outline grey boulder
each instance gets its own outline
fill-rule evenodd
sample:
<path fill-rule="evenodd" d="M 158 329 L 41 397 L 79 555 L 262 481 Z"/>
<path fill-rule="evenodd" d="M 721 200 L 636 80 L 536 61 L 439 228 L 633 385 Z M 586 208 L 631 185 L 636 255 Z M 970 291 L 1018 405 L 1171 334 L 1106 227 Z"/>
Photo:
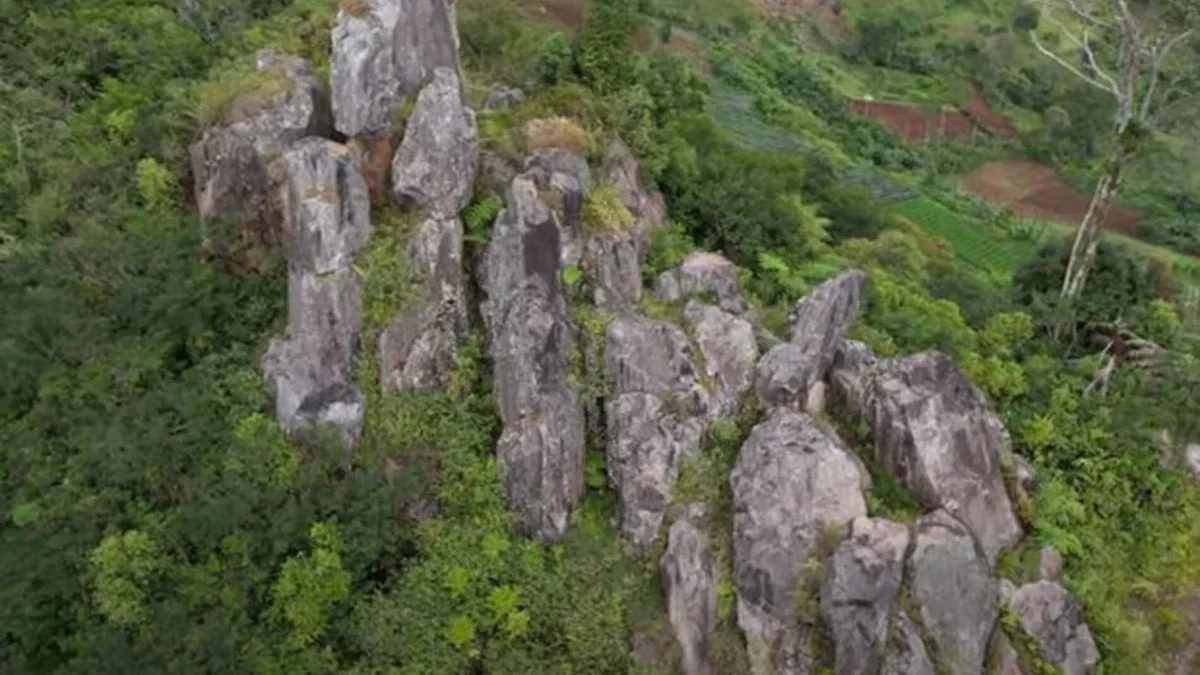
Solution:
<path fill-rule="evenodd" d="M 559 232 L 560 244 L 560 265 L 565 268 L 579 265 L 584 255 L 584 240 L 581 232 L 584 203 L 591 190 L 592 180 L 591 172 L 586 159 L 569 150 L 561 148 L 543 148 L 526 158 L 523 175 L 537 186 L 544 202 L 550 207 Z"/>
<path fill-rule="evenodd" d="M 1060 668 L 1065 675 L 1085 675 L 1088 670 L 1099 661 L 1099 653 L 1085 618 L 1082 606 L 1065 588 L 1055 582 L 1042 580 L 1019 587 L 1008 600 L 1009 607 L 1020 618 L 1023 629 L 1036 640 L 1042 657 Z"/>
<path fill-rule="evenodd" d="M 821 592 L 821 614 L 835 644 L 834 674 L 839 675 L 853 675 L 877 672 L 883 664 L 894 602 L 903 580 L 904 564 L 910 537 L 908 527 L 881 519 L 859 518 L 851 522 L 849 535 L 835 550 L 828 564 L 828 571 Z"/>
<path fill-rule="evenodd" d="M 456 217 L 470 201 L 477 171 L 479 148 L 478 132 L 474 112 L 464 106 L 458 75 L 449 68 L 438 68 L 434 72 L 433 79 L 420 91 L 413 113 L 406 126 L 404 138 L 394 157 L 392 168 L 394 197 L 402 204 L 410 203 L 428 211 L 434 218 L 447 219 Z"/>
<path fill-rule="evenodd" d="M 1198 482 L 1200 479 L 1200 443 L 1190 443 L 1185 448 L 1185 463 L 1189 470 Z"/>
<path fill-rule="evenodd" d="M 997 585 L 991 576 L 989 562 L 969 530 L 945 511 L 939 510 L 922 517 L 916 525 L 915 545 L 907 564 L 907 578 L 912 597 L 919 609 L 921 622 L 937 647 L 939 659 L 950 675 L 977 675 L 982 671 L 998 617 L 999 603 Z"/>
<path fill-rule="evenodd" d="M 420 278 L 421 295 L 389 324 L 380 336 L 379 349 L 381 386 L 384 390 L 441 388 L 448 384 L 453 366 L 454 351 L 470 329 L 462 264 L 463 228 L 459 219 L 442 220 L 431 217 L 421 224 L 410 248 L 410 257 Z"/>
<path fill-rule="evenodd" d="M 641 555 L 647 552 L 656 539 L 682 465 L 697 458 L 700 453 L 708 401 L 692 358 L 691 346 L 682 330 L 670 323 L 651 320 L 633 313 L 623 313 L 610 323 L 607 332 L 607 367 L 612 394 L 606 404 L 607 436 L 607 468 L 610 481 L 618 495 L 619 528 L 632 554 Z"/>
<path fill-rule="evenodd" d="M 601 177 L 615 188 L 623 203 L 633 217 L 630 229 L 639 240 L 644 242 L 652 231 L 662 226 L 667 221 L 667 213 L 665 201 L 661 193 L 651 185 L 636 159 L 625 144 L 619 138 L 613 138 L 605 146 L 601 167 Z"/>
<path fill-rule="evenodd" d="M 903 610 L 897 609 L 891 623 L 892 636 L 888 644 L 880 675 L 939 675 L 926 647 L 920 628 Z"/>
<path fill-rule="evenodd" d="M 630 232 L 604 232 L 588 237 L 585 246 L 585 260 L 594 303 L 597 307 L 607 309 L 618 309 L 636 305 L 641 298 L 642 283 L 639 259 L 640 253 L 638 244 Z"/>
<path fill-rule="evenodd" d="M 682 516 L 669 528 L 667 548 L 659 562 L 669 619 L 682 652 L 681 668 L 684 675 L 703 675 L 708 672 L 707 655 L 707 643 L 716 626 L 717 616 L 717 596 L 716 589 L 719 571 L 711 551 L 708 532 L 709 516 L 706 506 L 699 503 L 691 503 L 684 507 Z"/>
<path fill-rule="evenodd" d="M 294 144 L 281 158 L 286 177 L 281 202 L 286 215 L 285 244 L 287 260 L 292 268 L 319 275 L 349 268 L 355 254 L 366 245 L 371 235 L 369 194 L 358 163 L 347 148 L 334 142 L 318 138 L 309 138 Z"/>
<path fill-rule="evenodd" d="M 735 314 L 743 314 L 750 309 L 741 294 L 739 283 L 739 271 L 733 263 L 719 254 L 708 252 L 694 252 L 687 255 L 679 268 L 663 273 L 655 282 L 655 293 L 660 301 L 670 303 L 680 302 L 688 298 L 710 296 L 723 310 Z"/>
<path fill-rule="evenodd" d="M 484 108 L 488 110 L 498 110 L 507 111 L 512 109 L 524 102 L 525 98 L 525 94 L 521 89 L 504 87 L 500 87 L 490 92 L 484 104 Z"/>
<path fill-rule="evenodd" d="M 395 24 L 392 46 L 396 78 L 399 84 L 399 91 L 402 96 L 410 95 L 420 90 L 439 68 L 449 69 L 458 77 L 461 72 L 459 60 L 459 38 L 453 0 L 392 0 L 399 3 L 399 19 Z"/>
<path fill-rule="evenodd" d="M 330 71 L 333 116 L 337 130 L 348 137 L 381 138 L 389 135 L 400 92 L 393 52 L 394 35 L 401 8 L 401 0 L 357 0 L 351 3 L 342 3 L 333 32 Z"/>
<path fill-rule="evenodd" d="M 737 594 L 737 621 L 745 636 L 753 675 L 809 675 L 816 667 L 812 641 L 818 628 L 810 623 L 815 617 L 800 617 L 796 593 L 806 581 L 802 571 L 826 553 L 821 550 L 832 532 L 842 531 L 850 521 L 867 515 L 859 466 L 836 438 L 825 434 L 808 415 L 780 408 L 755 427 L 741 449 L 731 480 L 734 504 L 734 583 Z"/>
<path fill-rule="evenodd" d="M 684 317 L 687 326 L 700 351 L 706 377 L 711 381 L 713 390 L 709 413 L 711 417 L 717 418 L 734 416 L 738 412 L 743 395 L 752 387 L 758 351 L 754 328 L 748 321 L 711 305 L 690 301 L 685 308 Z"/>
<path fill-rule="evenodd" d="M 866 275 L 859 270 L 850 270 L 826 281 L 801 300 L 791 312 L 789 340 L 773 347 L 763 358 L 756 377 L 756 388 L 761 399 L 769 406 L 782 405 L 806 406 L 813 387 L 822 382 L 832 367 L 845 329 L 858 317 L 862 293 L 866 283 Z"/>

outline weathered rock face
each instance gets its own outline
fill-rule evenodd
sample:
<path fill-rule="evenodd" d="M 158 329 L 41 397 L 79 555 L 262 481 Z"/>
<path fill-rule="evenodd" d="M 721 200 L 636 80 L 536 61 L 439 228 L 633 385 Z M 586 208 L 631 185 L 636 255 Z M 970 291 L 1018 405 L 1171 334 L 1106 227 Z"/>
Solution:
<path fill-rule="evenodd" d="M 665 201 L 661 193 L 651 187 L 636 159 L 625 144 L 614 137 L 605 147 L 601 168 L 601 177 L 615 187 L 623 203 L 633 217 L 633 221 L 630 228 L 637 238 L 643 242 L 652 231 L 662 226 L 667 221 L 667 213 Z"/>
<path fill-rule="evenodd" d="M 583 491 L 584 447 L 584 418 L 580 396 L 568 377 L 568 356 L 574 349 L 575 337 L 568 321 L 561 286 L 561 235 L 552 210 L 541 201 L 536 183 L 524 175 L 514 179 L 508 192 L 506 208 L 498 215 L 479 275 L 485 297 L 481 310 L 490 335 L 496 394 L 503 429 L 497 451 L 504 475 L 509 499 L 524 529 L 542 541 L 555 541 L 564 534 L 571 513 Z"/>
<path fill-rule="evenodd" d="M 897 610 L 892 620 L 892 635 L 888 645 L 880 675 L 938 675 L 932 660 L 929 655 L 921 635 L 920 629 L 903 610 Z"/>
<path fill-rule="evenodd" d="M 756 675 L 800 675 L 814 672 L 814 657 L 810 645 L 812 628 L 799 617 L 797 593 L 803 581 L 802 572 L 810 558 L 825 553 L 821 549 L 832 532 L 867 514 L 860 470 L 839 442 L 819 429 L 808 415 L 780 408 L 755 427 L 742 448 L 731 481 L 734 503 L 734 581 L 737 592 L 737 621 L 746 638 L 752 673 Z"/>
<path fill-rule="evenodd" d="M 521 89 L 504 87 L 500 87 L 490 92 L 484 104 L 484 108 L 490 110 L 510 110 L 521 104 L 525 99 L 525 94 Z"/>
<path fill-rule="evenodd" d="M 639 257 L 640 253 L 638 244 L 629 232 L 606 232 L 589 237 L 585 245 L 585 255 L 589 280 L 593 293 L 593 302 L 598 307 L 606 309 L 618 309 L 635 305 L 641 299 L 642 285 Z"/>
<path fill-rule="evenodd" d="M 1064 562 L 1063 558 L 1060 552 L 1052 546 L 1044 546 L 1039 553 L 1039 575 L 1041 580 L 1049 581 L 1053 582 L 1058 580 L 1063 568 Z"/>
<path fill-rule="evenodd" d="M 284 430 L 291 436 L 304 436 L 322 427 L 336 430 L 347 450 L 357 442 L 365 411 L 363 399 L 353 383 L 353 359 L 358 346 L 362 321 L 362 294 L 360 281 L 351 267 L 352 257 L 370 236 L 369 203 L 366 187 L 355 160 L 343 146 L 315 137 L 297 144 L 281 160 L 287 178 L 280 201 L 285 211 L 285 240 L 289 266 L 288 293 L 289 321 L 286 335 L 272 340 L 261 365 L 274 393 L 276 414 Z"/>
<path fill-rule="evenodd" d="M 402 203 L 412 203 L 427 211 L 435 218 L 448 219 L 456 217 L 469 202 L 476 178 L 479 148 L 478 135 L 474 113 L 464 106 L 458 75 L 450 68 L 438 68 L 433 73 L 433 79 L 421 90 L 401 144 L 394 158 L 392 168 L 395 198 Z"/>
<path fill-rule="evenodd" d="M 1198 481 L 1200 481 L 1200 444 L 1192 443 L 1185 446 L 1185 462 L 1188 468 Z"/>
<path fill-rule="evenodd" d="M 704 414 L 707 409 L 707 395 L 699 381 L 699 374 L 693 363 L 690 344 L 681 329 L 669 323 L 652 320 L 626 312 L 613 320 L 608 326 L 606 359 L 613 394 L 606 403 L 607 435 L 607 468 L 610 481 L 618 493 L 620 529 L 633 555 L 645 554 L 656 539 L 681 466 L 699 456 L 705 423 Z"/>
<path fill-rule="evenodd" d="M 920 620 L 937 647 L 940 660 L 952 675 L 978 675 L 982 670 L 998 616 L 999 602 L 996 582 L 991 578 L 989 563 L 970 531 L 960 522 L 944 511 L 939 510 L 922 517 L 916 527 L 915 545 L 907 565 L 907 577 L 912 596 L 920 610 Z"/>
<path fill-rule="evenodd" d="M 853 675 L 878 672 L 884 660 L 893 605 L 903 579 L 904 561 L 909 542 L 909 532 L 906 526 L 879 519 L 859 518 L 851 522 L 849 536 L 836 549 L 828 565 L 828 571 L 821 593 L 821 614 L 835 642 L 835 674 L 840 675 Z"/>
<path fill-rule="evenodd" d="M 1100 656 L 1079 603 L 1068 591 L 1058 584 L 1050 581 L 1038 581 L 1018 588 L 1008 600 L 1009 607 L 1020 618 L 1024 630 L 1037 640 L 1042 657 L 1061 668 L 1064 675 L 1083 675 L 1098 661 Z"/>
<path fill-rule="evenodd" d="M 663 273 L 656 281 L 655 294 L 663 302 L 673 303 L 692 297 L 712 295 L 721 309 L 734 314 L 742 314 L 750 309 L 740 292 L 737 267 L 729 260 L 718 254 L 706 252 L 695 252 L 688 255 L 677 269 Z"/>
<path fill-rule="evenodd" d="M 758 348 L 753 326 L 746 320 L 726 312 L 714 306 L 692 301 L 685 308 L 684 317 L 689 329 L 699 348 L 703 359 L 705 373 L 714 385 L 709 413 L 713 417 L 728 417 L 737 413 L 742 397 L 752 386 L 755 366 L 758 358 Z"/>
<path fill-rule="evenodd" d="M 845 329 L 857 318 L 866 277 L 860 270 L 850 270 L 828 280 L 800 301 L 791 313 L 789 340 L 774 347 L 763 357 L 756 378 L 756 390 L 766 405 L 802 405 L 807 401 L 811 389 L 825 378 L 832 366 Z"/>
<path fill-rule="evenodd" d="M 279 86 L 279 93 L 264 98 L 264 92 L 252 92 L 233 102 L 216 125 L 205 130 L 190 148 L 190 159 L 196 203 L 201 217 L 204 221 L 229 220 L 247 242 L 259 246 L 274 246 L 280 241 L 284 213 L 278 199 L 279 182 L 270 169 L 270 162 L 294 142 L 309 136 L 329 136 L 332 130 L 328 95 L 314 76 L 307 62 L 272 50 L 262 50 L 257 59 L 258 70 Z M 225 242 L 215 241 L 216 246 L 223 247 Z"/>
<path fill-rule="evenodd" d="M 392 44 L 395 72 L 401 96 L 407 96 L 421 89 L 437 68 L 446 68 L 452 70 L 456 76 L 461 72 L 459 61 L 459 40 L 453 0 L 391 0 L 399 3 L 400 20 L 396 22 Z"/>
<path fill-rule="evenodd" d="M 832 379 L 840 386 L 856 378 L 862 378 L 841 394 L 848 400 L 860 399 L 859 411 L 871 426 L 877 458 L 928 510 L 943 508 L 968 527 L 980 542 L 991 565 L 1001 553 L 1020 540 L 1022 533 L 1003 479 L 1000 456 L 1009 449 L 1009 435 L 988 401 L 969 381 L 948 356 L 936 351 L 877 362 L 864 373 L 853 374 L 848 366 Z"/>
<path fill-rule="evenodd" d="M 987 675 L 1025 675 L 1021 666 L 1021 657 L 1002 630 L 996 630 L 990 650 L 989 661 Z"/>
<path fill-rule="evenodd" d="M 584 253 L 584 243 L 581 233 L 581 227 L 584 202 L 591 189 L 591 172 L 586 159 L 568 150 L 560 148 L 545 148 L 537 151 L 526 160 L 524 175 L 535 183 L 542 197 L 551 208 L 560 233 L 561 251 L 560 262 L 563 267 L 579 265 Z"/>
<path fill-rule="evenodd" d="M 448 383 L 453 364 L 454 351 L 470 329 L 462 267 L 463 227 L 458 219 L 442 220 L 431 218 L 422 223 L 411 246 L 410 255 L 422 280 L 423 296 L 404 311 L 381 334 L 379 346 L 381 385 L 384 390 L 441 388 Z"/>
<path fill-rule="evenodd" d="M 667 548 L 660 562 L 660 567 L 667 604 L 668 616 L 682 651 L 682 670 L 685 675 L 704 675 L 707 671 L 706 656 L 707 642 L 716 625 L 717 601 L 716 589 L 718 570 L 709 547 L 707 510 L 703 504 L 691 503 L 684 508 L 682 517 L 673 524 L 669 531 Z"/>
<path fill-rule="evenodd" d="M 333 31 L 330 70 L 333 115 L 336 129 L 347 136 L 375 139 L 389 135 L 393 117 L 400 93 L 393 52 L 393 39 L 401 8 L 401 0 L 358 0 L 353 3 L 344 3 L 337 15 L 337 22 Z"/>

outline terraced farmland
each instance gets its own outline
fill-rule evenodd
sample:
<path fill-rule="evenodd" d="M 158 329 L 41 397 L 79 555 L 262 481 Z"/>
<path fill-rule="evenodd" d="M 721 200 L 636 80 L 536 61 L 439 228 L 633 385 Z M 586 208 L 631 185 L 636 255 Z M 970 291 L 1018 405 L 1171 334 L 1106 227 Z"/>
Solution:
<path fill-rule="evenodd" d="M 979 224 L 964 216 L 954 212 L 926 197 L 921 196 L 899 202 L 888 208 L 894 212 L 904 216 L 925 230 L 947 241 L 959 257 L 966 262 L 985 270 L 1003 273 L 1011 273 L 1034 254 L 1038 246 L 1036 242 L 1017 241 L 990 233 Z"/>

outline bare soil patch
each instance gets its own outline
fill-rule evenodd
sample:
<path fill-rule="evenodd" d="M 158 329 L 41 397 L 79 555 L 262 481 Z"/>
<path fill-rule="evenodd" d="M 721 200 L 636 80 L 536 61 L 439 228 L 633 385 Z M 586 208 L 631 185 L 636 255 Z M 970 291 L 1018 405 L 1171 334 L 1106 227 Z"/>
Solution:
<path fill-rule="evenodd" d="M 841 25 L 840 12 L 840 6 L 838 0 L 752 0 L 763 12 L 771 16 L 791 19 L 800 18 L 817 19 L 833 25 Z"/>
<path fill-rule="evenodd" d="M 869 101 L 856 99 L 850 101 L 850 110 L 853 114 L 874 119 L 890 129 L 907 142 L 923 142 L 928 140 L 945 138 L 950 139 L 970 137 L 978 131 L 971 118 L 961 111 L 953 110 L 924 110 L 911 104 L 883 101 Z"/>
<path fill-rule="evenodd" d="M 975 120 L 979 124 L 994 134 L 1004 137 L 1015 137 L 1020 133 L 1011 119 L 997 112 L 991 108 L 982 92 L 978 89 L 974 89 L 967 105 L 963 107 L 964 112 Z"/>
<path fill-rule="evenodd" d="M 960 189 L 997 205 L 1007 207 L 1027 217 L 1043 218 L 1076 225 L 1086 214 L 1090 201 L 1090 196 L 1079 191 L 1060 177 L 1054 169 L 1030 160 L 1007 160 L 987 164 L 958 179 Z M 1102 226 L 1106 229 L 1132 236 L 1142 215 L 1134 210 L 1118 206 L 1112 206 Z"/>

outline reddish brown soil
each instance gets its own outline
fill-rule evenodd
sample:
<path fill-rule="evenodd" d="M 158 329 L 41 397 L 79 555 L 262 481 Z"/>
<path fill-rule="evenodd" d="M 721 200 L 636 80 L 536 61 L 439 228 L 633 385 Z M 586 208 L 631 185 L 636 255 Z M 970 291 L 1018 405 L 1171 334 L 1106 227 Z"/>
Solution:
<path fill-rule="evenodd" d="M 1016 137 L 1019 133 L 1018 129 L 1010 119 L 992 109 L 981 91 L 975 88 L 968 104 L 962 109 L 980 125 L 999 136 L 1006 137 Z"/>
<path fill-rule="evenodd" d="M 1008 207 L 1025 216 L 1055 220 L 1069 224 L 1077 224 L 1086 214 L 1090 201 L 1090 195 L 1083 194 L 1065 181 L 1051 168 L 1029 160 L 1010 160 L 990 163 L 965 176 L 960 177 L 958 182 L 960 189 L 998 205 Z M 1103 225 L 1107 229 L 1125 234 L 1133 234 L 1142 214 L 1128 208 L 1112 206 Z"/>
<path fill-rule="evenodd" d="M 792 19 L 801 17 L 820 20 L 832 25 L 840 25 L 840 8 L 838 0 L 752 0 L 752 2 L 764 12 L 772 16 Z"/>
<path fill-rule="evenodd" d="M 935 138 L 958 138 L 969 137 L 977 131 L 970 117 L 960 111 L 924 111 L 917 107 L 909 104 L 881 101 L 850 100 L 850 109 L 853 114 L 872 118 L 892 130 L 903 139 L 910 142 L 920 142 Z"/>

